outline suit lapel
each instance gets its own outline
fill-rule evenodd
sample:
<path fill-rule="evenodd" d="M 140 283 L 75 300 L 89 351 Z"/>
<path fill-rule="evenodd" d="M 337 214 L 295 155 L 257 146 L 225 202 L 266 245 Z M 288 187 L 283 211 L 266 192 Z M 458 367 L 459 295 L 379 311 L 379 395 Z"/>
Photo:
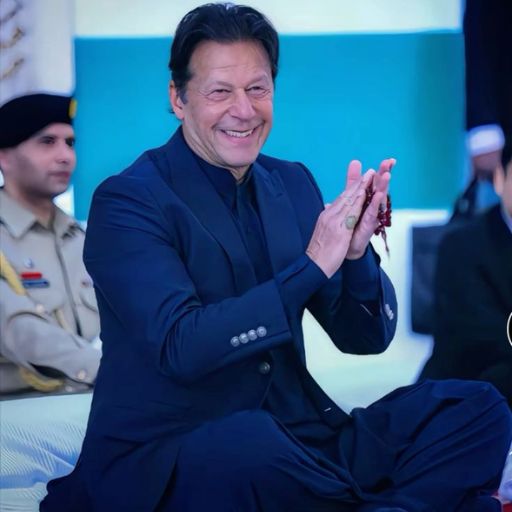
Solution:
<path fill-rule="evenodd" d="M 285 190 L 284 185 L 277 170 L 268 170 L 256 161 L 253 165 L 253 176 L 257 200 L 270 260 L 274 274 L 281 271 L 290 264 L 304 252 L 302 238 L 298 227 L 297 220 L 293 207 Z"/>
<path fill-rule="evenodd" d="M 216 240 L 224 250 L 231 263 L 238 294 L 244 292 L 257 284 L 253 267 L 233 218 L 219 195 L 200 167 L 194 155 L 185 142 L 180 129 L 161 150 L 149 152 L 149 156 L 157 166 L 163 179 L 170 187 L 187 205 L 202 225 Z M 297 223 L 297 218 L 277 170 L 268 170 L 256 161 L 253 165 L 253 176 L 258 206 L 272 268 L 274 273 L 280 272 L 304 252 L 303 242 Z"/>
<path fill-rule="evenodd" d="M 164 148 L 163 152 L 159 151 L 153 152 L 150 156 L 157 166 L 163 178 L 174 192 L 184 201 L 202 225 L 215 239 L 223 249 L 230 261 L 238 295 L 241 294 L 257 284 L 255 273 L 232 215 L 201 168 L 192 152 L 186 144 L 179 129 Z M 205 265 L 209 256 L 205 253 Z"/>

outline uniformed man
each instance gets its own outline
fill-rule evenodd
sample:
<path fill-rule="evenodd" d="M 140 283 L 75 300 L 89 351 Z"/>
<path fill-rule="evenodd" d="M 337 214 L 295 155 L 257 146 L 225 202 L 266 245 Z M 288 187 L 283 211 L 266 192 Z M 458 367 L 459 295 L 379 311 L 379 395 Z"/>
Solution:
<path fill-rule="evenodd" d="M 72 122 L 75 101 L 68 97 L 46 94 L 30 94 L 13 99 L 0 107 L 0 166 L 5 184 L 0 190 L 0 216 L 1 256 L 0 275 L 0 395 L 38 391 L 47 393 L 85 390 L 94 383 L 101 355 L 99 337 L 99 318 L 91 280 L 87 274 L 82 261 L 84 231 L 75 219 L 67 215 L 53 203 L 54 198 L 67 190 L 76 160 Z"/>

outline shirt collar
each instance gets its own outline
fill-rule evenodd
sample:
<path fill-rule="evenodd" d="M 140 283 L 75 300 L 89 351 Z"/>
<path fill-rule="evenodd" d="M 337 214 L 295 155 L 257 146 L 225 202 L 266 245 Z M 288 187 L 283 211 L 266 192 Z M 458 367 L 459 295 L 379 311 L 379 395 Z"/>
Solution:
<path fill-rule="evenodd" d="M 200 167 L 230 210 L 233 211 L 236 205 L 237 185 L 238 185 L 236 179 L 228 169 L 216 166 L 209 163 L 192 151 L 192 152 Z M 241 182 L 249 184 L 252 174 L 252 166 L 250 166 L 243 179 Z M 184 143 L 187 144 L 184 136 L 181 133 Z"/>
<path fill-rule="evenodd" d="M 2 189 L 0 189 L 0 222 L 5 225 L 7 229 L 14 238 L 20 238 L 36 224 L 41 225 L 36 217 L 33 213 L 22 206 L 12 198 Z M 79 225 L 75 219 L 64 213 L 61 209 L 55 206 L 55 215 L 53 223 L 53 230 L 60 239 L 67 234 L 71 234 L 76 228 L 81 229 Z"/>

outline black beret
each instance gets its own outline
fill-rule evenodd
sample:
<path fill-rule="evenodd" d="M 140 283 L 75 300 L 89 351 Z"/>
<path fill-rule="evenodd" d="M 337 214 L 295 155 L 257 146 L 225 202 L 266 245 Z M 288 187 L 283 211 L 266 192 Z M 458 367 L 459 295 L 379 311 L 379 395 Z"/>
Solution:
<path fill-rule="evenodd" d="M 16 146 L 47 126 L 53 123 L 60 123 L 71 124 L 76 110 L 76 102 L 72 97 L 66 96 L 37 93 L 18 97 L 11 100 L 0 107 L 0 148 L 7 148 Z"/>

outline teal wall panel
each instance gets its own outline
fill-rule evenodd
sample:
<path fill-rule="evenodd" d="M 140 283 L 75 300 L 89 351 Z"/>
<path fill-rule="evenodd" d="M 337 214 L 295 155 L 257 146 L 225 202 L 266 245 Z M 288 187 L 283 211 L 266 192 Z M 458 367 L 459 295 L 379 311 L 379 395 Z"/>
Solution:
<path fill-rule="evenodd" d="M 351 158 L 361 159 L 365 167 L 377 166 L 380 159 L 392 156 L 398 160 L 391 185 L 395 208 L 443 208 L 449 206 L 460 185 L 464 171 L 463 93 L 463 48 L 461 35 L 453 31 L 404 34 L 377 34 L 289 35 L 281 37 L 281 65 L 276 87 L 274 128 L 263 150 L 271 155 L 306 163 L 317 178 L 326 200 L 331 200 L 342 187 L 346 166 Z M 76 57 L 78 113 L 76 121 L 78 164 L 74 179 L 76 215 L 82 219 L 86 218 L 93 190 L 102 179 L 123 169 L 144 150 L 164 143 L 178 124 L 168 108 L 167 89 L 168 76 L 167 65 L 170 38 L 109 39 L 77 38 L 75 42 Z"/>

